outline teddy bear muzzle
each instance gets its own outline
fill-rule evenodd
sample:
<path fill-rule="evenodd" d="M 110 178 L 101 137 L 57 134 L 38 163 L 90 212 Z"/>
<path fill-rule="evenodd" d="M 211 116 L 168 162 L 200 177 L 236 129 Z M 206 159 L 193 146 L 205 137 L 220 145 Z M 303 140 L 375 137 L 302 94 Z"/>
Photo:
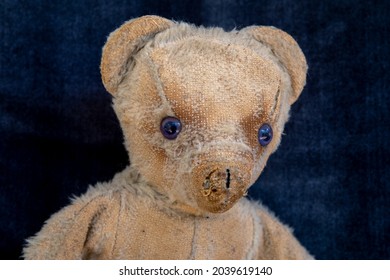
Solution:
<path fill-rule="evenodd" d="M 249 186 L 250 176 L 250 165 L 242 163 L 216 162 L 208 162 L 199 165 L 194 171 L 193 191 L 195 192 L 195 197 L 199 208 L 212 213 L 220 213 L 229 210 L 241 197 L 245 195 Z"/>

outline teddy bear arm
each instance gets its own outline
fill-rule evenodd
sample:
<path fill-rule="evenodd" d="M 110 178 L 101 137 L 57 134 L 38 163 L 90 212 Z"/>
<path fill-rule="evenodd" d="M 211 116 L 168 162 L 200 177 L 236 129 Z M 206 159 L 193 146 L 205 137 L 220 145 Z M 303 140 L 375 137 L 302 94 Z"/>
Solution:
<path fill-rule="evenodd" d="M 105 254 L 108 250 L 104 250 L 101 241 L 98 247 L 93 248 L 86 245 L 93 243 L 90 239 L 99 240 L 103 240 L 103 237 L 106 225 L 112 225 L 107 221 L 112 214 L 114 214 L 110 206 L 115 203 L 106 203 L 109 198 L 103 197 L 98 197 L 86 202 L 79 198 L 72 204 L 64 208 L 55 214 L 46 222 L 41 231 L 27 241 L 27 245 L 22 252 L 25 259 L 73 259 L 102 258 L 100 255 Z M 112 222 L 116 220 L 111 218 Z M 110 243 L 104 243 L 106 246 Z"/>
<path fill-rule="evenodd" d="M 262 209 L 257 212 L 261 220 L 263 231 L 263 239 L 261 243 L 261 247 L 259 251 L 259 259 L 268 259 L 291 260 L 295 260 L 314 259 L 303 246 L 299 242 L 294 236 L 290 228 L 284 225 L 271 213 L 269 213 L 266 209 Z"/>

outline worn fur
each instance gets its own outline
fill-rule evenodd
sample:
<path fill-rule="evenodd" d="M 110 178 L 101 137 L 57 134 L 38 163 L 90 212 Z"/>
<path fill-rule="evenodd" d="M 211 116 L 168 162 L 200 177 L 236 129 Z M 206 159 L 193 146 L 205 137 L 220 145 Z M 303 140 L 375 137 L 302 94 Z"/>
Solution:
<path fill-rule="evenodd" d="M 284 226 L 264 207 L 243 197 L 262 171 L 270 154 L 276 150 L 292 103 L 297 99 L 304 85 L 307 67 L 304 57 L 298 45 L 288 34 L 274 28 L 253 26 L 242 30 L 227 32 L 219 28 L 205 28 L 171 21 L 155 16 L 145 16 L 128 22 L 111 34 L 103 50 L 101 69 L 103 83 L 114 98 L 114 107 L 122 127 L 131 165 L 113 178 L 111 182 L 98 184 L 48 220 L 42 230 L 29 240 L 23 255 L 28 259 L 312 259 L 311 255 L 296 240 L 288 227 Z M 168 115 L 182 120 L 183 129 L 175 141 L 164 138 L 160 130 L 161 120 Z M 273 139 L 266 147 L 261 146 L 258 141 L 258 130 L 265 122 L 273 127 Z"/>

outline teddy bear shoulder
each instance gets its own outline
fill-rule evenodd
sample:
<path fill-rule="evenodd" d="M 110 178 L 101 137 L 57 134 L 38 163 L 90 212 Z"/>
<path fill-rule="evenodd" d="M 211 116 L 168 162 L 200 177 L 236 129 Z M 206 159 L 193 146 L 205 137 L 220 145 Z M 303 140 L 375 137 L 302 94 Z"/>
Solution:
<path fill-rule="evenodd" d="M 294 235 L 293 229 L 281 222 L 279 218 L 276 217 L 274 213 L 261 204 L 255 203 L 256 211 L 260 221 L 262 229 L 261 243 L 259 245 L 259 259 L 282 259 L 286 260 L 291 259 L 315 259 L 298 241 Z"/>
<path fill-rule="evenodd" d="M 119 191 L 105 191 L 105 184 L 98 184 L 96 187 L 92 188 L 83 196 L 72 199 L 72 203 L 51 216 L 45 223 L 41 230 L 34 236 L 28 239 L 25 247 L 23 251 L 23 257 L 26 259 L 81 259 L 88 258 L 88 253 L 85 249 L 85 243 L 93 237 L 102 234 L 110 227 L 116 227 L 116 222 L 112 217 L 117 216 L 120 206 L 119 202 L 121 195 Z M 106 242 L 105 247 L 108 247 Z"/>

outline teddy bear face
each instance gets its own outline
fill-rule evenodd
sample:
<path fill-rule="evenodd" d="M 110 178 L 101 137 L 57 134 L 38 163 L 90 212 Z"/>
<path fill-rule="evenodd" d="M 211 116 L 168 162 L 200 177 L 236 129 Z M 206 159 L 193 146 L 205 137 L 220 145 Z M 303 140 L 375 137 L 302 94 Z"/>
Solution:
<path fill-rule="evenodd" d="M 244 195 L 260 174 L 269 156 L 277 147 L 287 114 L 288 109 L 282 107 L 290 106 L 283 95 L 288 79 L 268 50 L 244 34 L 233 32 L 228 33 L 221 30 L 199 30 L 188 26 L 184 29 L 170 30 L 169 35 L 163 32 L 147 43 L 128 64 L 128 71 L 120 85 L 114 103 L 114 107 L 121 122 L 131 163 L 146 181 L 158 191 L 170 198 L 173 203 L 181 204 L 194 213 L 210 212 L 215 213 L 227 211 Z M 165 135 L 162 126 L 167 118 L 173 122 L 167 125 L 174 125 L 173 137 Z"/>

